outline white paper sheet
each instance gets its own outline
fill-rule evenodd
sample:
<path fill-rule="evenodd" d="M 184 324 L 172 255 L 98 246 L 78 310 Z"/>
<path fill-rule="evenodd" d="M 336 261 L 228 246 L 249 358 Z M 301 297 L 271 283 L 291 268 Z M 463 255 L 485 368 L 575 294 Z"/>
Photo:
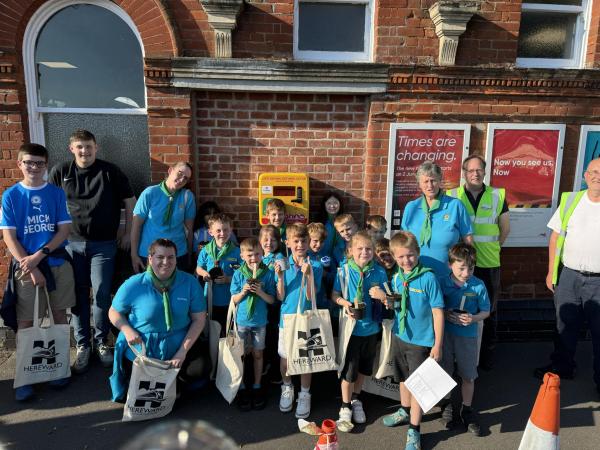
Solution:
<path fill-rule="evenodd" d="M 449 392 L 454 388 L 457 384 L 433 358 L 427 358 L 413 373 L 404 383 L 407 388 L 415 398 L 421 407 L 425 414 L 434 406 Z"/>

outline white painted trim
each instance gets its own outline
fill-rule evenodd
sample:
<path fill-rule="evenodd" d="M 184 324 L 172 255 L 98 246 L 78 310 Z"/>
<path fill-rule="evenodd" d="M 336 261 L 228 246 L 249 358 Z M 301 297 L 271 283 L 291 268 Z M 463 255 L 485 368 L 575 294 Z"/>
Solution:
<path fill-rule="evenodd" d="M 54 113 L 89 114 L 108 114 L 131 115 L 146 115 L 148 110 L 141 108 L 137 109 L 129 108 L 131 109 L 111 108 L 61 108 L 43 107 L 39 107 L 35 109 L 37 112 L 42 114 L 49 113 L 49 114 Z"/>
<path fill-rule="evenodd" d="M 522 11 L 554 12 L 563 13 L 582 13 L 585 9 L 585 0 L 582 1 L 582 6 L 570 5 L 552 4 L 526 3 L 522 3 Z"/>
<path fill-rule="evenodd" d="M 355 62 L 371 62 L 373 58 L 374 38 L 374 0 L 305 0 L 306 2 L 315 3 L 361 4 L 365 6 L 364 43 L 365 51 L 361 52 L 327 51 L 318 51 L 298 50 L 299 9 L 298 3 L 304 2 L 304 0 L 294 0 L 293 51 L 293 56 L 295 60 L 308 61 L 330 61 L 334 62 L 338 61 Z"/>
<path fill-rule="evenodd" d="M 142 57 L 144 57 L 144 46 L 140 35 L 132 19 L 119 7 L 108 0 L 56 0 L 44 4 L 33 14 L 27 25 L 23 39 L 23 59 L 26 90 L 27 106 L 29 121 L 30 141 L 45 145 L 45 140 L 42 114 L 48 112 L 96 113 L 95 108 L 47 108 L 38 106 L 38 98 L 36 68 L 34 63 L 35 47 L 39 33 L 48 20 L 59 11 L 69 6 L 81 4 L 87 4 L 102 7 L 114 13 L 128 25 L 138 40 L 141 49 Z M 125 114 L 120 109 L 113 114 Z M 145 89 L 145 98 L 148 95 Z"/>
<path fill-rule="evenodd" d="M 174 78 L 172 82 L 173 87 L 209 90 L 237 91 L 235 90 L 258 92 L 278 92 L 303 93 L 308 92 L 313 93 L 347 93 L 360 94 L 385 93 L 387 87 L 386 83 L 355 83 L 333 82 L 303 82 L 244 80 L 216 79 L 186 78 Z"/>
<path fill-rule="evenodd" d="M 582 125 L 581 127 L 576 168 L 575 177 L 573 187 L 573 191 L 577 191 L 581 190 L 581 185 L 583 178 L 584 169 L 583 165 L 585 160 L 585 155 L 587 139 L 588 132 L 600 132 L 600 125 Z"/>

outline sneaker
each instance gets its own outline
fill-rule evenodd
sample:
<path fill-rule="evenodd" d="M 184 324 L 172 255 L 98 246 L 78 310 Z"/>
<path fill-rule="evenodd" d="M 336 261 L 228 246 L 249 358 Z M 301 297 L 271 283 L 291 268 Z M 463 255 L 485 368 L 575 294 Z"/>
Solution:
<path fill-rule="evenodd" d="M 34 393 L 33 386 L 31 385 L 26 385 L 15 388 L 15 400 L 20 402 L 24 402 L 30 400 L 34 397 Z"/>
<path fill-rule="evenodd" d="M 352 418 L 354 423 L 360 424 L 364 424 L 366 421 L 366 416 L 364 411 L 363 406 L 361 401 L 356 399 L 351 401 L 352 413 Z"/>
<path fill-rule="evenodd" d="M 463 410 L 461 413 L 461 419 L 467 431 L 475 435 L 476 436 L 480 436 L 481 434 L 480 426 L 478 422 L 476 417 L 476 413 L 472 410 L 466 411 Z"/>
<path fill-rule="evenodd" d="M 353 429 L 354 425 L 352 424 L 352 420 L 353 410 L 346 407 L 342 407 L 339 412 L 339 418 L 336 423 L 337 429 L 343 432 L 349 432 Z"/>
<path fill-rule="evenodd" d="M 293 406 L 294 400 L 294 389 L 293 385 L 287 385 L 283 384 L 281 388 L 281 395 L 280 399 L 279 408 L 281 412 L 287 412 L 291 411 Z"/>
<path fill-rule="evenodd" d="M 252 391 L 252 408 L 255 410 L 259 410 L 263 409 L 266 405 L 266 396 L 263 388 L 261 387 L 259 388 L 253 388 Z"/>
<path fill-rule="evenodd" d="M 534 370 L 534 377 L 542 380 L 545 374 L 545 373 L 549 372 L 553 373 L 557 375 L 562 379 L 566 379 L 570 380 L 574 378 L 575 372 L 575 368 L 570 371 L 561 371 L 556 368 L 553 364 L 546 365 L 548 366 L 539 367 Z"/>
<path fill-rule="evenodd" d="M 390 427 L 394 427 L 400 425 L 407 424 L 409 421 L 409 416 L 405 410 L 400 408 L 395 412 L 384 416 L 382 421 L 385 426 Z"/>
<path fill-rule="evenodd" d="M 62 379 L 53 380 L 48 382 L 48 385 L 54 389 L 58 389 L 57 390 L 65 388 L 70 382 L 70 377 L 60 378 Z"/>
<path fill-rule="evenodd" d="M 420 438 L 420 432 L 414 429 L 410 428 L 409 427 L 407 434 L 407 442 L 405 448 L 405 450 L 419 450 L 421 449 Z"/>
<path fill-rule="evenodd" d="M 76 353 L 76 359 L 72 367 L 72 371 L 77 374 L 81 374 L 88 370 L 91 350 L 89 347 L 77 346 Z"/>
<path fill-rule="evenodd" d="M 300 392 L 298 395 L 295 417 L 299 419 L 303 419 L 307 418 L 310 414 L 311 404 L 311 394 L 307 392 Z"/>
<path fill-rule="evenodd" d="M 114 359 L 112 349 L 107 345 L 102 343 L 97 345 L 96 352 L 101 363 L 103 367 L 108 368 L 112 368 Z"/>
<path fill-rule="evenodd" d="M 451 429 L 451 428 L 453 424 L 453 405 L 450 401 L 446 406 L 442 408 L 442 412 L 441 416 L 440 421 L 446 429 Z"/>
<path fill-rule="evenodd" d="M 245 412 L 250 411 L 252 407 L 252 403 L 251 394 L 248 389 L 241 389 L 238 393 L 237 399 L 237 403 L 240 410 Z"/>

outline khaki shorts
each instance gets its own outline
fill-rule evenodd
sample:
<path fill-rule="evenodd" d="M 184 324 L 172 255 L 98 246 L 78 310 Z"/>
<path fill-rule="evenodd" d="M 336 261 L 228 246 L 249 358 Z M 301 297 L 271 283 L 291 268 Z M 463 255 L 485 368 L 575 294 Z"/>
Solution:
<path fill-rule="evenodd" d="M 56 289 L 49 293 L 51 308 L 56 311 L 65 310 L 75 305 L 75 286 L 72 267 L 70 263 L 66 262 L 60 266 L 50 267 L 56 283 Z M 15 280 L 17 295 L 17 320 L 22 321 L 29 321 L 33 320 L 34 308 L 34 304 L 36 289 L 32 282 L 30 275 L 26 275 L 19 280 Z M 41 318 L 45 316 L 47 309 L 47 302 L 45 296 L 45 290 L 41 287 L 39 301 L 39 317 Z"/>

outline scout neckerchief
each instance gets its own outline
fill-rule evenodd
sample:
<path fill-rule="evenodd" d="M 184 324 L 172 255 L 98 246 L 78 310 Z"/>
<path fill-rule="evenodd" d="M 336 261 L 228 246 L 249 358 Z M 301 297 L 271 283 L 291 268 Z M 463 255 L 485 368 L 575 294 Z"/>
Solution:
<path fill-rule="evenodd" d="M 250 320 L 254 312 L 255 307 L 255 303 L 259 298 L 258 294 L 252 293 L 248 293 L 248 303 L 247 320 Z M 241 273 L 246 280 L 252 278 L 254 278 L 252 269 L 244 262 L 240 268 Z M 260 279 L 269 269 L 262 261 L 258 266 L 256 272 L 256 279 Z"/>
<path fill-rule="evenodd" d="M 215 267 L 219 266 L 219 263 L 221 259 L 234 249 L 234 246 L 231 241 L 227 241 L 221 249 L 217 253 L 217 247 L 215 239 L 213 239 L 204 247 L 208 254 L 214 261 Z"/>
<path fill-rule="evenodd" d="M 431 222 L 431 214 L 440 207 L 440 200 L 437 198 L 432 201 L 431 206 L 428 206 L 427 201 L 424 194 L 421 199 L 421 206 L 425 214 L 424 222 L 423 223 L 420 234 L 420 240 L 419 245 L 422 246 L 429 243 L 432 235 Z"/>
<path fill-rule="evenodd" d="M 373 260 L 370 261 L 362 268 L 357 265 L 353 258 L 348 258 L 348 266 L 359 274 L 359 278 L 357 286 L 356 295 L 356 303 L 363 303 L 363 283 L 365 274 L 373 268 L 374 264 Z"/>
<path fill-rule="evenodd" d="M 173 208 L 176 201 L 182 190 L 177 190 L 172 193 L 170 192 L 166 185 L 166 180 L 161 182 L 159 186 L 161 191 L 168 197 L 169 201 L 166 211 L 163 216 L 163 225 L 169 225 L 169 229 L 171 226 L 171 219 L 173 212 Z"/>
<path fill-rule="evenodd" d="M 405 274 L 401 268 L 398 268 L 397 274 L 402 283 L 401 300 L 401 307 L 399 313 L 399 331 L 401 335 L 405 331 L 406 321 L 409 293 L 409 283 L 423 274 L 431 271 L 431 269 L 423 266 L 420 263 L 412 269 L 408 274 Z"/>
<path fill-rule="evenodd" d="M 167 331 L 170 331 L 172 326 L 172 314 L 169 295 L 169 291 L 176 277 L 177 268 L 176 268 L 168 279 L 163 281 L 158 278 L 155 274 L 150 264 L 148 264 L 146 271 L 150 276 L 154 285 L 162 294 L 164 313 Z"/>

